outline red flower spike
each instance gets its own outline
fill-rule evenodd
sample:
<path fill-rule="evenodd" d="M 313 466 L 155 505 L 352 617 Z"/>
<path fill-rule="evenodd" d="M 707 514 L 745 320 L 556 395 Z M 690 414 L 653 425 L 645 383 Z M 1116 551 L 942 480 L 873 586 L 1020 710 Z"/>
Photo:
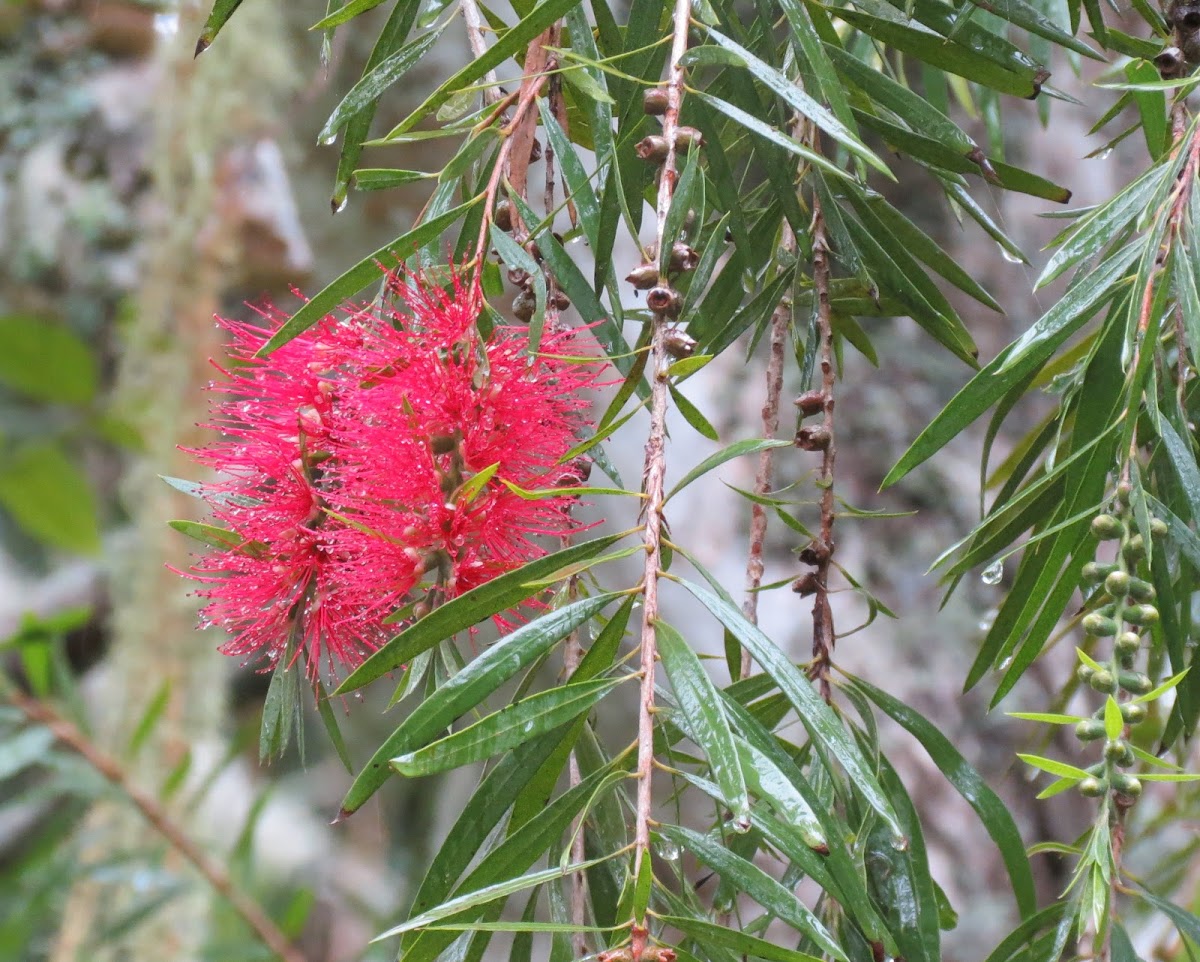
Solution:
<path fill-rule="evenodd" d="M 290 650 L 315 680 L 321 671 L 355 666 L 394 631 L 383 619 L 410 600 L 447 600 L 545 553 L 542 537 L 560 538 L 579 528 L 571 516 L 572 495 L 526 501 L 502 482 L 529 489 L 555 487 L 564 472 L 558 461 L 576 442 L 588 404 L 581 391 L 594 385 L 600 365 L 527 355 L 525 330 L 498 326 L 485 341 L 475 325 L 483 300 L 478 284 L 453 275 L 448 292 L 422 278 L 389 274 L 389 288 L 402 307 L 379 312 L 348 306 L 261 360 L 253 355 L 286 318 L 264 311 L 270 329 L 222 321 L 233 336 L 230 366 L 209 426 L 223 436 L 194 456 L 220 475 L 206 490 L 216 520 L 243 538 L 241 547 L 211 553 L 193 566 L 190 576 L 202 583 L 203 621 L 222 626 L 234 636 L 221 650 L 274 665 Z M 576 332 L 550 332 L 541 341 L 546 355 L 581 355 Z M 495 472 L 481 485 L 470 480 L 488 470 Z"/>

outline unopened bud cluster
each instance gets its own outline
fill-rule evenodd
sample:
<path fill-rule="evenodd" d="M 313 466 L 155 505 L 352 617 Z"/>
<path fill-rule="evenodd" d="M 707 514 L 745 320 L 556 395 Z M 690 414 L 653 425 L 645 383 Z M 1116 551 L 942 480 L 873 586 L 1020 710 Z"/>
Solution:
<path fill-rule="evenodd" d="M 1146 720 L 1146 705 L 1133 699 L 1151 692 L 1155 684 L 1149 676 L 1136 668 L 1144 637 L 1159 620 L 1155 589 L 1144 575 L 1146 552 L 1144 536 L 1138 532 L 1130 505 L 1132 488 L 1128 481 L 1119 484 L 1113 510 L 1096 516 L 1091 523 L 1092 534 L 1101 542 L 1117 542 L 1114 562 L 1090 562 L 1081 570 L 1084 583 L 1094 587 L 1088 603 L 1092 610 L 1080 620 L 1085 634 L 1097 639 L 1112 639 L 1111 655 L 1107 663 L 1096 661 L 1079 665 L 1077 678 L 1100 694 L 1117 699 L 1123 727 L 1119 737 L 1112 738 L 1106 728 L 1104 704 L 1092 717 L 1078 722 L 1074 733 L 1084 743 L 1104 740 L 1103 760 L 1088 769 L 1089 777 L 1080 781 L 1077 789 L 1087 797 L 1101 797 L 1112 791 L 1117 804 L 1128 808 L 1142 794 L 1140 779 L 1119 769 L 1131 767 L 1137 759 L 1127 739 L 1129 730 Z M 1148 529 L 1152 537 L 1163 537 L 1168 529 L 1160 519 L 1152 519 Z"/>

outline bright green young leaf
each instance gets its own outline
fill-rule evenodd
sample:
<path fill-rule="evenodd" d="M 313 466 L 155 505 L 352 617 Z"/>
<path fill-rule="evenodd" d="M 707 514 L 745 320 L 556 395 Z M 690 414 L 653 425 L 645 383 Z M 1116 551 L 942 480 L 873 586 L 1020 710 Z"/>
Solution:
<path fill-rule="evenodd" d="M 58 444 L 51 442 L 38 442 L 23 446 L 8 454 L 0 468 L 0 505 L 25 532 L 55 548 L 83 554 L 95 554 L 101 545 L 98 511 L 89 481 Z"/>
<path fill-rule="evenodd" d="M 92 401 L 98 388 L 97 364 L 91 348 L 71 331 L 59 324 L 39 318 L 21 315 L 2 315 L 0 319 L 0 383 L 37 400 L 77 405 L 83 405 Z"/>

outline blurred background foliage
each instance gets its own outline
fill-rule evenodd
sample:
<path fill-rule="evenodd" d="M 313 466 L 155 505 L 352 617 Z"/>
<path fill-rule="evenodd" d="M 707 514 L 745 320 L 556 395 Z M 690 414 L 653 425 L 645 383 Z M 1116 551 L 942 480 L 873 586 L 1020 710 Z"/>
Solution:
<path fill-rule="evenodd" d="M 392 5 L 384 4 L 329 37 L 308 28 L 326 12 L 309 3 L 248 2 L 201 60 L 192 59 L 207 7 L 128 0 L 5 0 L 0 9 L 0 245 L 0 536 L 5 550 L 0 615 L 6 683 L 53 708 L 66 740 L 10 703 L 0 707 L 0 959 L 248 959 L 272 957 L 227 897 L 194 871 L 130 798 L 140 790 L 214 858 L 230 888 L 252 894 L 307 961 L 394 958 L 394 945 L 363 946 L 406 911 L 427 865 L 473 786 L 463 771 L 423 781 L 392 779 L 356 818 L 329 829 L 349 781 L 314 712 L 305 715 L 305 753 L 259 765 L 258 728 L 268 679 L 218 657 L 216 633 L 194 630 L 195 603 L 164 563 L 184 567 L 190 549 L 165 521 L 194 514 L 194 504 L 157 479 L 192 474 L 177 445 L 194 444 L 218 342 L 211 315 L 244 316 L 263 297 L 294 309 L 293 284 L 309 295 L 410 228 L 430 192 L 422 181 L 346 197 L 338 175 L 340 148 L 321 144 L 327 117 L 361 76 Z M 963 431 L 927 467 L 877 496 L 884 475 L 965 381 L 963 360 L 936 350 L 911 320 L 870 317 L 871 351 L 845 350 L 838 404 L 839 492 L 846 502 L 904 515 L 843 528 L 837 559 L 902 619 L 877 621 L 843 645 L 838 662 L 931 718 L 1006 801 L 1027 845 L 1074 840 L 1093 817 L 1072 793 L 1039 803 L 1014 751 L 1069 757 L 1074 740 L 986 713 L 988 695 L 960 690 L 1014 571 L 968 576 L 940 612 L 941 587 L 923 572 L 978 519 L 980 424 Z M 1130 96 L 1089 86 L 1105 67 L 1023 33 L 1031 54 L 1051 65 L 1059 104 L 966 93 L 918 62 L 904 61 L 913 81 L 995 156 L 1073 190 L 1075 207 L 1104 201 L 1146 167 L 1146 143 L 1088 132 L 1120 98 L 1127 124 L 1139 118 Z M 864 138 L 894 169 L 898 181 L 876 187 L 1004 305 L 1000 315 L 954 289 L 944 294 L 988 360 L 1057 300 L 1065 281 L 1034 291 L 1046 244 L 1064 224 L 1038 218 L 1048 201 L 982 184 L 980 208 L 1034 262 L 1031 267 L 976 228 L 963 230 L 917 160 L 886 151 L 890 139 L 862 117 Z M 969 808 L 911 741 L 886 726 L 880 740 L 922 819 L 931 871 L 958 917 L 941 912 L 946 958 L 979 958 L 1017 924 L 1003 862 Z M 1195 910 L 1199 898 L 1195 791 L 1155 793 L 1130 871 Z M 724 440 L 758 434 L 762 377 L 734 349 L 688 382 L 688 394 Z M 698 495 L 675 509 L 694 518 L 688 547 L 728 585 L 740 584 L 749 511 L 710 512 Z M 378 105 L 372 132 L 388 132 L 470 54 L 452 29 Z M 336 707 L 352 761 L 359 767 L 392 729 L 384 694 Z M 1008 707 L 1045 710 L 1075 666 L 1066 644 L 1034 664 Z M 428 139 L 373 148 L 371 169 L 438 171 L 454 154 L 445 140 Z M 763 630 L 800 660 L 810 632 L 787 591 L 763 597 Z M 992 444 L 996 464 L 1055 403 L 1054 384 L 1022 401 Z M 1179 959 L 1186 948 L 1162 915 L 1129 921 L 1140 956 Z M 1041 904 L 1053 902 L 1069 880 L 1073 861 L 1050 846 L 1032 858 Z M 1145 9 L 1104 14 L 1128 56 L 1153 56 L 1162 42 L 1139 47 Z M 638 477 L 643 439 L 636 427 L 615 437 L 609 454 L 626 479 Z M 672 458 L 693 465 L 717 448 L 675 419 Z M 769 546 L 764 583 L 796 573 L 789 545 Z M 855 625 L 866 611 L 861 601 L 837 596 L 839 623 Z M 753 469 L 738 461 L 721 478 L 749 490 Z M 114 766 L 108 773 L 70 745 L 91 744 Z M 780 457 L 777 477 L 802 474 L 800 454 Z M 612 260 L 633 267 L 639 251 L 622 239 Z M 613 738 L 626 738 L 629 717 L 616 716 Z"/>

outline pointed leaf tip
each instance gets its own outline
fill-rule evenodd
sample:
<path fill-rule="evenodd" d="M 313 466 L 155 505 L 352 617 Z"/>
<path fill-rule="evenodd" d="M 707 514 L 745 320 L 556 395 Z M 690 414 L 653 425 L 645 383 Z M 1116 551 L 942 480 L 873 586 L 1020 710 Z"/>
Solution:
<path fill-rule="evenodd" d="M 211 40 L 204 36 L 201 36 L 197 41 L 194 53 L 194 59 L 199 57 L 199 55 L 207 50 L 211 45 Z"/>

